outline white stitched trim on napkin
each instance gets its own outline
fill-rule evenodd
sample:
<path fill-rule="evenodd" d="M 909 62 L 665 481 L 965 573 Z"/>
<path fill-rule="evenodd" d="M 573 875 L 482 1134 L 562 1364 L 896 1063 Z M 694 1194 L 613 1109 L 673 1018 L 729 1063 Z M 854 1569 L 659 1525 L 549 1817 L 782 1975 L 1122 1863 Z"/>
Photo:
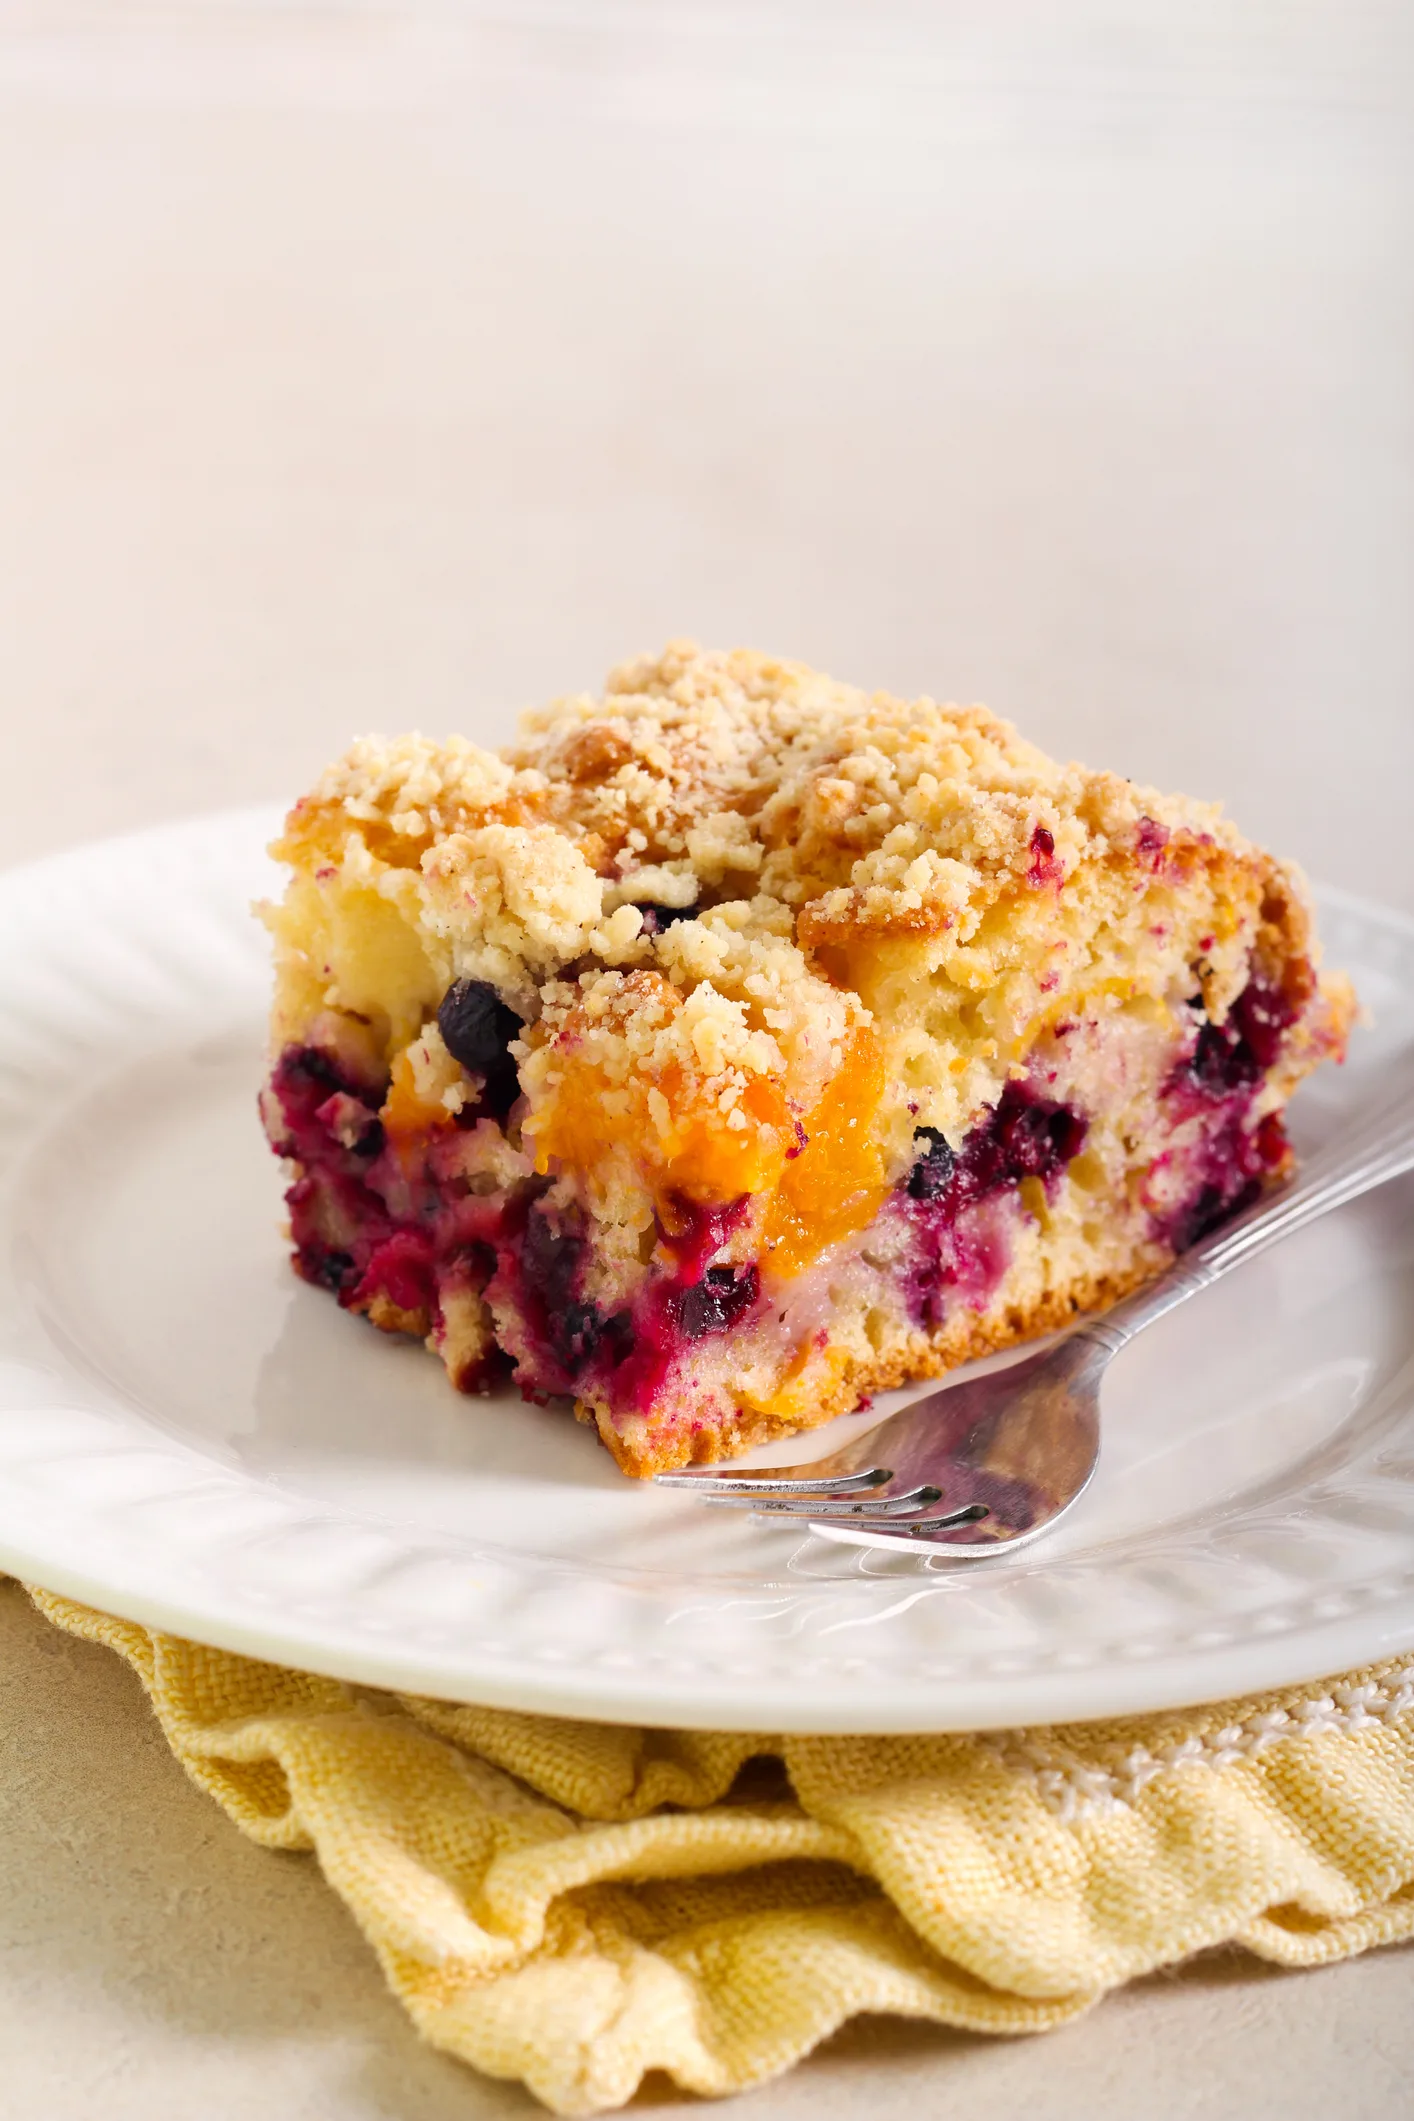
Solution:
<path fill-rule="evenodd" d="M 1394 1720 L 1414 1708 L 1414 1661 L 1399 1668 L 1383 1683 L 1341 1684 L 1287 1708 L 1264 1710 L 1206 1736 L 1191 1735 L 1155 1753 L 1139 1745 L 1107 1765 L 1077 1759 L 1062 1747 L 1019 1730 L 979 1738 L 978 1743 L 1010 1771 L 1023 1776 L 1052 1811 L 1066 1821 L 1131 1804 L 1150 1781 L 1163 1773 L 1194 1767 L 1217 1770 L 1261 1752 L 1274 1743 L 1327 1731 L 1348 1732 Z"/>

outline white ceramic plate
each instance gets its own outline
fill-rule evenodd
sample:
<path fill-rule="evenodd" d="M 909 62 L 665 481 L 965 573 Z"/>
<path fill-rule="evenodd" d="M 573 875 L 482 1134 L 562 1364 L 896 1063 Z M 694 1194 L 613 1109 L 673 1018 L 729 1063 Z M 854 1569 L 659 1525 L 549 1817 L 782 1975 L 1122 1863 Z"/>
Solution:
<path fill-rule="evenodd" d="M 832 1731 L 994 1726 L 1137 1711 L 1306 1679 L 1414 1645 L 1414 1183 L 1396 1183 L 1310 1230 L 1155 1327 L 1115 1366 L 1106 1389 L 1104 1448 L 1095 1484 L 1056 1534 L 1010 1559 L 973 1563 L 848 1549 L 628 1482 L 568 1412 L 458 1397 L 423 1350 L 383 1338 L 292 1278 L 278 1232 L 281 1180 L 255 1120 L 268 972 L 266 943 L 247 906 L 277 881 L 261 850 L 276 818 L 241 812 L 84 849 L 0 879 L 0 1566 L 112 1611 L 254 1655 L 396 1688 L 542 1711 L 667 1724 Z M 1344 1071 L 1328 1071 L 1298 1100 L 1298 1137 L 1323 1137 L 1414 1037 L 1414 923 L 1328 894 L 1323 917 L 1330 958 L 1350 968 L 1376 1018 Z M 788 1459 L 827 1448 L 824 1434 L 757 1455 Z"/>

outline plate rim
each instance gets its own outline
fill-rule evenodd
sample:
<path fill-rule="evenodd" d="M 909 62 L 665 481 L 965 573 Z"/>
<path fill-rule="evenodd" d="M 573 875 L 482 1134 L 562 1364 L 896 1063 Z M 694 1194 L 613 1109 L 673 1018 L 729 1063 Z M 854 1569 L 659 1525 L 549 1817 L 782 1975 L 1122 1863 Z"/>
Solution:
<path fill-rule="evenodd" d="M 813 1709 L 809 1694 L 780 1704 L 772 1718 L 743 1715 L 739 1693 L 702 1681 L 691 1695 L 664 1686 L 652 1715 L 642 1687 L 622 1687 L 598 1677 L 579 1686 L 546 1679 L 503 1678 L 489 1669 L 468 1692 L 449 1667 L 419 1651 L 388 1658 L 365 1646 L 343 1647 L 310 1633 L 294 1658 L 284 1637 L 263 1634 L 258 1626 L 137 1592 L 116 1598 L 77 1568 L 27 1565 L 20 1550 L 0 1537 L 0 1574 L 126 1621 L 258 1661 L 400 1695 L 521 1713 L 633 1727 L 820 1736 L 902 1736 L 1058 1728 L 1243 1700 L 1343 1676 L 1414 1650 L 1414 1607 L 1401 1626 L 1373 1632 L 1365 1610 L 1283 1637 L 1265 1636 L 1264 1676 L 1258 1683 L 1242 1676 L 1243 1660 L 1251 1657 L 1251 1640 L 1202 1653 L 1202 1683 L 1173 1685 L 1169 1659 L 1093 1666 L 1088 1672 L 1032 1675 L 1025 1682 L 1024 1712 L 1001 1709 L 994 1684 L 956 1684 L 957 1708 L 940 1715 L 936 1698 L 881 1710 L 866 1696 L 854 1714 L 833 1701 Z"/>

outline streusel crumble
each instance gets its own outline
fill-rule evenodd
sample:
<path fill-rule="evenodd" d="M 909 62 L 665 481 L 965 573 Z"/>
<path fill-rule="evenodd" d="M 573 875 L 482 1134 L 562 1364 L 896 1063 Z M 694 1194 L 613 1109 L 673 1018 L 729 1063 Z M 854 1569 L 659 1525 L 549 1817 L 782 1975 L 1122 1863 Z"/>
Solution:
<path fill-rule="evenodd" d="M 1282 1112 L 1300 1077 L 1342 1048 L 1352 1004 L 1342 979 L 1319 979 L 1308 901 L 1298 873 L 1244 841 L 1217 810 L 1048 759 L 986 710 L 861 693 L 790 662 L 677 645 L 612 673 L 606 689 L 527 716 L 521 742 L 498 756 L 460 740 L 360 741 L 293 810 L 276 851 L 295 873 L 270 922 L 278 947 L 272 1066 L 262 1105 L 272 1145 L 294 1168 L 288 1198 L 297 1271 L 382 1328 L 427 1338 L 461 1389 L 480 1389 L 507 1366 L 526 1397 L 569 1396 L 630 1474 L 716 1459 L 1111 1302 L 1289 1167 Z"/>

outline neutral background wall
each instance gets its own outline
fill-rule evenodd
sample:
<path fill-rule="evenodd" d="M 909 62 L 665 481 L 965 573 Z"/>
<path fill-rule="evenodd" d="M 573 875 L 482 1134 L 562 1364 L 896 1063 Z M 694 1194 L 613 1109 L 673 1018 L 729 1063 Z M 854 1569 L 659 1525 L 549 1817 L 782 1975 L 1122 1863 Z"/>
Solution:
<path fill-rule="evenodd" d="M 71 5 L 0 11 L 0 623 L 6 752 L 35 795 L 6 825 L 9 858 L 141 818 L 297 787 L 356 728 L 414 725 L 496 736 L 523 702 L 596 683 L 613 660 L 678 633 L 799 655 L 863 683 L 988 701 L 1053 749 L 1228 801 L 1239 820 L 1333 880 L 1414 906 L 1414 869 L 1397 833 L 1371 829 L 1371 788 L 1414 771 L 1414 93 L 1414 16 L 1398 5 L 817 4 L 705 5 Z"/>
<path fill-rule="evenodd" d="M 296 791 L 355 728 L 418 725 L 496 739 L 519 703 L 597 682 L 612 660 L 678 632 L 800 655 L 864 683 L 990 700 L 1051 748 L 1210 796 L 1321 876 L 1414 909 L 1414 140 L 1410 10 L 1366 4 L 1038 4 L 449 4 L 93 4 L 0 4 L 0 862 L 193 809 Z M 529 2115 L 529 2100 L 416 2048 L 356 1935 L 309 1862 L 249 1849 L 170 1764 L 130 1679 L 99 1651 L 54 1637 L 12 1588 L 0 1596 L 0 2112 L 80 2117 Z M 736 2109 L 761 2121 L 1016 2109 L 1053 2121 L 1178 2121 L 1229 2113 L 1394 2121 L 1414 2072 L 1414 1956 L 1399 1952 L 1297 1978 L 1222 1959 L 1137 1989 L 1043 2043 L 997 2045 L 875 2024 Z"/>

